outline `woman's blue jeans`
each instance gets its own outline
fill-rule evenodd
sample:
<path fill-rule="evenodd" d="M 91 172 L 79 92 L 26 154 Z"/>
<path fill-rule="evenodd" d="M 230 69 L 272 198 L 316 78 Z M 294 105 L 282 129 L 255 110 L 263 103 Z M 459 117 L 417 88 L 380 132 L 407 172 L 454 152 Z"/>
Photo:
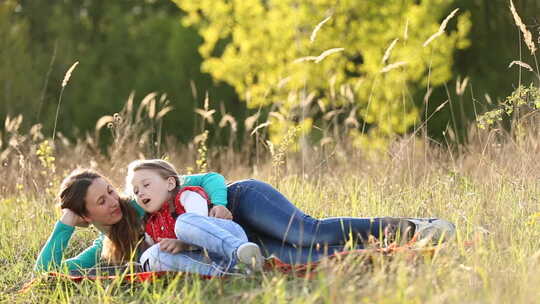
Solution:
<path fill-rule="evenodd" d="M 322 256 L 343 250 L 346 242 L 351 238 L 357 243 L 356 248 L 363 248 L 363 244 L 370 235 L 378 238 L 380 233 L 384 228 L 384 222 L 379 218 L 363 218 L 341 217 L 321 219 L 316 219 L 306 214 L 297 208 L 283 195 L 269 184 L 256 180 L 251 179 L 235 182 L 228 186 L 228 207 L 233 215 L 233 220 L 245 230 L 249 240 L 260 245 L 266 255 L 274 255 L 287 263 L 303 263 L 317 260 Z"/>
<path fill-rule="evenodd" d="M 176 218 L 175 229 L 175 233 L 178 239 L 188 244 L 198 246 L 193 250 L 185 251 L 175 254 L 168 253 L 160 250 L 159 243 L 152 246 L 145 251 L 141 256 L 140 261 L 147 270 L 154 271 L 182 271 L 214 276 L 225 274 L 236 264 L 236 251 L 238 247 L 248 241 L 247 237 L 243 229 L 233 221 L 198 215 L 193 213 L 185 213 Z"/>

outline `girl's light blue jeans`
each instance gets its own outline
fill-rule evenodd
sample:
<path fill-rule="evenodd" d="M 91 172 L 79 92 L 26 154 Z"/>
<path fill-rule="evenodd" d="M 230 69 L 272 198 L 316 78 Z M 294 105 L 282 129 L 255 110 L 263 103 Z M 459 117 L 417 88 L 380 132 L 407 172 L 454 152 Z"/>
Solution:
<path fill-rule="evenodd" d="M 175 233 L 178 239 L 186 243 L 196 246 L 196 249 L 175 254 L 171 254 L 160 250 L 159 243 L 152 246 L 145 251 L 141 256 L 140 261 L 147 271 L 181 271 L 213 276 L 218 276 L 228 273 L 232 267 L 236 264 L 236 251 L 238 247 L 248 241 L 247 237 L 243 229 L 233 221 L 203 216 L 192 213 L 186 213 L 181 215 L 176 219 L 175 228 Z"/>

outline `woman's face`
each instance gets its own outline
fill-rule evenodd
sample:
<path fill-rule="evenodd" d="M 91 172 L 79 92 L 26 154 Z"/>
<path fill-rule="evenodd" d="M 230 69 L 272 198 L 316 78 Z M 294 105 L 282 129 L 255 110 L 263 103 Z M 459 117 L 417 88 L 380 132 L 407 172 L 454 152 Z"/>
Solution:
<path fill-rule="evenodd" d="M 176 185 L 175 179 L 172 176 L 167 179 L 164 178 L 154 170 L 146 169 L 141 169 L 134 172 L 131 184 L 137 202 L 147 213 L 153 213 L 160 210 L 165 201 L 169 199 L 170 195 L 170 191 L 174 189 Z"/>
<path fill-rule="evenodd" d="M 83 219 L 92 224 L 104 225 L 107 226 L 115 224 L 121 220 L 123 215 L 119 201 L 119 196 L 112 186 L 107 181 L 102 178 L 96 178 L 89 187 L 85 199 L 85 204 L 87 212 L 87 215 L 83 216 Z"/>

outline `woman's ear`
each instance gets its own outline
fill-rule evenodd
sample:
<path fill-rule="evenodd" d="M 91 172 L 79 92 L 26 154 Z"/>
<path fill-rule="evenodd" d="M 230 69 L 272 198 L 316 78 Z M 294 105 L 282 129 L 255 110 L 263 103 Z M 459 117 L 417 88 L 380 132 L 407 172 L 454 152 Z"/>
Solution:
<path fill-rule="evenodd" d="M 173 177 L 169 177 L 167 180 L 167 187 L 168 191 L 171 191 L 175 189 L 176 187 L 176 179 Z"/>
<path fill-rule="evenodd" d="M 87 217 L 89 216 L 81 215 L 81 218 L 87 222 L 87 223 L 92 224 L 92 222 L 91 218 Z"/>

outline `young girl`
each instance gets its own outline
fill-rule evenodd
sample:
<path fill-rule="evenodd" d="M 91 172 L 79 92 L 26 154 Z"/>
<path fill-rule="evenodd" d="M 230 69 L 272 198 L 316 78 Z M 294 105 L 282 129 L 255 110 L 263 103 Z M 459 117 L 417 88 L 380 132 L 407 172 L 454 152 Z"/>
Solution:
<path fill-rule="evenodd" d="M 128 167 L 127 184 L 139 204 L 148 214 L 144 221 L 145 239 L 148 244 L 153 245 L 142 254 L 140 261 L 152 270 L 184 270 L 202 273 L 209 272 L 197 270 L 208 266 L 225 271 L 232 267 L 237 261 L 247 265 L 254 271 L 262 268 L 263 258 L 259 247 L 254 243 L 248 242 L 246 234 L 239 225 L 229 220 L 209 217 L 208 213 L 210 201 L 205 191 L 199 187 L 182 186 L 183 182 L 173 165 L 163 160 L 153 159 L 134 161 Z M 208 250 L 207 255 L 200 249 Z"/>

